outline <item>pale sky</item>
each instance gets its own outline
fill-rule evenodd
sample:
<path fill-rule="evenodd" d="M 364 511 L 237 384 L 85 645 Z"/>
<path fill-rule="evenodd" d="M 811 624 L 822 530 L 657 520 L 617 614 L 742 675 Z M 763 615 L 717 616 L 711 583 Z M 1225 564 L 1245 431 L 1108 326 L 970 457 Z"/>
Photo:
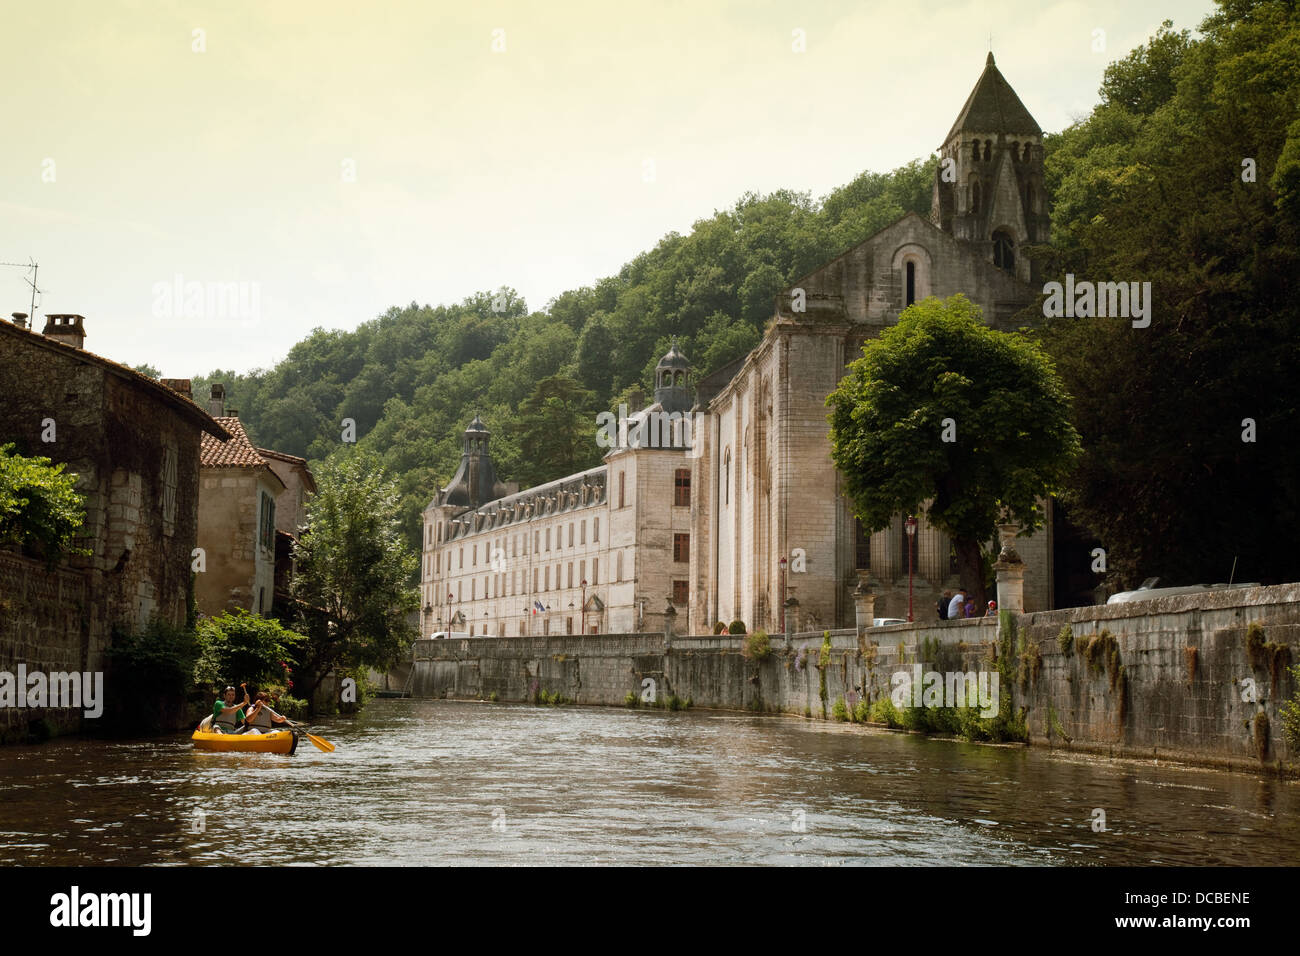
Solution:
<path fill-rule="evenodd" d="M 271 366 L 315 326 L 350 329 L 396 305 L 457 302 L 476 292 L 512 285 L 535 310 L 564 290 L 593 283 L 656 242 L 754 190 L 797 189 L 819 197 L 866 170 L 885 171 L 936 150 L 984 66 L 990 32 L 998 66 L 1045 131 L 1059 130 L 1094 106 L 1104 66 L 1144 41 L 1165 17 L 1192 30 L 1212 7 L 1210 0 L 1066 2 L 710 2 L 356 2 L 252 0 L 167 4 L 126 0 L 45 0 L 30 4 L 6 3 L 0 43 L 7 139 L 0 156 L 0 262 L 40 262 L 38 314 L 72 312 L 86 315 L 87 349 L 128 365 L 148 362 L 173 377 Z M 0 315 L 30 310 L 24 269 L 0 267 Z M 222 283 L 244 283 L 242 312 L 220 314 Z M 1094 52 L 1095 30 L 1104 30 L 1105 52 Z"/>

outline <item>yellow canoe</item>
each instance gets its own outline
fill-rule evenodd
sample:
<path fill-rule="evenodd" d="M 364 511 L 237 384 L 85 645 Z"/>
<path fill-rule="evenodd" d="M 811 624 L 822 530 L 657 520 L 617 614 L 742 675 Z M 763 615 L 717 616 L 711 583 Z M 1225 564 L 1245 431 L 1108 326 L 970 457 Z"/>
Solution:
<path fill-rule="evenodd" d="M 205 719 L 191 737 L 195 749 L 218 752 L 232 752 L 293 754 L 296 749 L 297 739 L 292 731 L 281 731 L 259 734 L 248 733 L 242 734 L 229 734 L 208 732 L 206 728 L 210 726 L 210 717 Z"/>

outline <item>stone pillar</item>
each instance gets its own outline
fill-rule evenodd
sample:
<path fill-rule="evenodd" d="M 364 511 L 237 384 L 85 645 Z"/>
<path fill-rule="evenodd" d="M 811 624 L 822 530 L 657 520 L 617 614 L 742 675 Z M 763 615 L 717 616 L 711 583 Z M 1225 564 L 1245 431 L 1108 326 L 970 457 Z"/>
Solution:
<path fill-rule="evenodd" d="M 784 636 L 787 648 L 792 647 L 792 635 L 798 632 L 799 601 L 792 596 L 786 599 L 784 607 L 784 615 L 786 628 Z"/>
<path fill-rule="evenodd" d="M 865 637 L 865 630 L 873 626 L 875 594 L 871 591 L 867 578 L 868 572 L 864 570 L 858 570 L 859 582 L 854 594 L 857 634 L 860 641 Z"/>
<path fill-rule="evenodd" d="M 1015 548 L 1014 543 L 1018 530 L 1018 525 L 1005 523 L 998 526 L 1002 544 L 998 559 L 995 564 L 998 610 L 1006 610 L 1018 614 L 1024 612 L 1024 602 L 1023 598 L 1025 567 Z"/>

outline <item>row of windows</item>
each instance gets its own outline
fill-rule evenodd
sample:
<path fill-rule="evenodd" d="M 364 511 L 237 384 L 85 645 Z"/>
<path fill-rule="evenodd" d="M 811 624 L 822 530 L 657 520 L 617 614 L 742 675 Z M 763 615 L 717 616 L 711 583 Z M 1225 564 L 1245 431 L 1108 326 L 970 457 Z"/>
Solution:
<path fill-rule="evenodd" d="M 575 579 L 575 562 L 569 562 L 565 565 L 556 564 L 552 575 L 552 566 L 532 569 L 532 592 L 520 591 L 528 584 L 527 571 L 517 571 L 483 577 L 483 590 L 479 591 L 477 578 L 471 578 L 469 600 L 492 599 L 525 593 L 542 593 L 554 590 L 586 586 L 600 585 L 600 559 L 592 559 L 591 564 L 591 578 L 587 579 L 587 560 L 577 562 Z M 615 583 L 624 580 L 624 566 L 623 553 L 619 551 L 616 555 L 615 568 Z M 455 600 L 464 601 L 464 581 L 457 581 Z"/>
<path fill-rule="evenodd" d="M 990 160 L 992 155 L 992 141 L 987 139 L 982 142 L 978 140 L 972 141 L 972 157 L 974 161 Z M 1020 142 L 1014 142 L 1009 145 L 1013 162 L 1028 162 L 1032 159 L 1031 143 L 1025 143 L 1022 151 Z"/>
<path fill-rule="evenodd" d="M 520 540 L 522 536 L 523 555 L 529 555 L 529 535 L 525 532 L 508 538 L 504 537 L 482 543 L 484 563 L 489 563 L 495 558 L 518 557 L 520 553 Z M 548 527 L 543 534 L 540 528 L 533 531 L 532 552 L 537 553 L 543 551 L 551 551 L 553 542 L 555 550 L 564 550 L 564 530 L 562 526 L 554 529 Z M 567 526 L 569 548 L 587 545 L 587 521 L 571 522 Z M 600 518 L 595 516 L 592 521 L 592 544 L 598 544 L 600 540 Z M 478 565 L 480 544 L 476 543 L 471 546 L 471 567 Z M 434 573 L 441 574 L 441 551 L 432 557 Z M 458 569 L 465 567 L 465 549 L 462 545 L 457 552 Z M 426 555 L 425 573 L 428 577 L 428 556 Z M 553 540 L 552 529 L 556 532 Z"/>

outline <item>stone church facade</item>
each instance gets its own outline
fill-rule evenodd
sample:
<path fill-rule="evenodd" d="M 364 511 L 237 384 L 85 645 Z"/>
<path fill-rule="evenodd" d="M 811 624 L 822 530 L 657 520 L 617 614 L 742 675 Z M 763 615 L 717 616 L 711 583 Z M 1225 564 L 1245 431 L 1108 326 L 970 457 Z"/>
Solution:
<path fill-rule="evenodd" d="M 535 603 L 601 610 L 582 623 L 601 632 L 657 630 L 670 612 L 679 631 L 705 633 L 716 621 L 740 620 L 752 629 L 780 630 L 789 597 L 792 629 L 853 626 L 853 591 L 864 578 L 875 591 L 877 616 L 906 617 L 908 601 L 907 541 L 902 514 L 886 529 L 868 534 L 858 524 L 831 459 L 826 400 L 866 342 L 894 324 L 905 307 L 928 296 L 963 294 L 981 308 L 989 325 L 1010 330 L 1015 315 L 1035 300 L 1037 276 L 1023 248 L 1050 236 L 1040 129 L 988 55 L 986 66 L 941 147 L 929 221 L 911 212 L 801 279 L 777 297 L 773 320 L 759 345 L 746 357 L 695 383 L 694 406 L 686 397 L 690 373 L 675 346 L 657 370 L 656 402 L 642 416 L 691 409 L 690 447 L 614 448 L 598 469 L 510 495 L 492 473 L 483 434 L 481 455 L 473 455 L 470 425 L 460 472 L 425 512 L 425 635 L 455 618 L 479 633 L 540 633 L 519 608 Z M 915 538 L 913 593 L 916 618 L 933 618 L 937 595 L 958 584 L 949 540 L 921 518 Z M 1043 530 L 1016 543 L 1025 564 L 1024 603 L 1028 611 L 1052 606 L 1050 519 Z M 469 540 L 473 562 L 489 560 L 491 540 L 515 561 L 518 522 L 527 560 L 552 564 L 563 587 L 548 588 L 545 574 L 504 575 L 496 583 L 479 563 L 462 570 L 460 551 Z M 607 528 L 603 540 L 574 545 L 571 554 L 547 550 L 552 527 L 561 538 L 579 517 Z M 545 633 L 576 632 L 567 617 L 553 613 Z M 571 559 L 587 574 L 569 580 Z"/>

